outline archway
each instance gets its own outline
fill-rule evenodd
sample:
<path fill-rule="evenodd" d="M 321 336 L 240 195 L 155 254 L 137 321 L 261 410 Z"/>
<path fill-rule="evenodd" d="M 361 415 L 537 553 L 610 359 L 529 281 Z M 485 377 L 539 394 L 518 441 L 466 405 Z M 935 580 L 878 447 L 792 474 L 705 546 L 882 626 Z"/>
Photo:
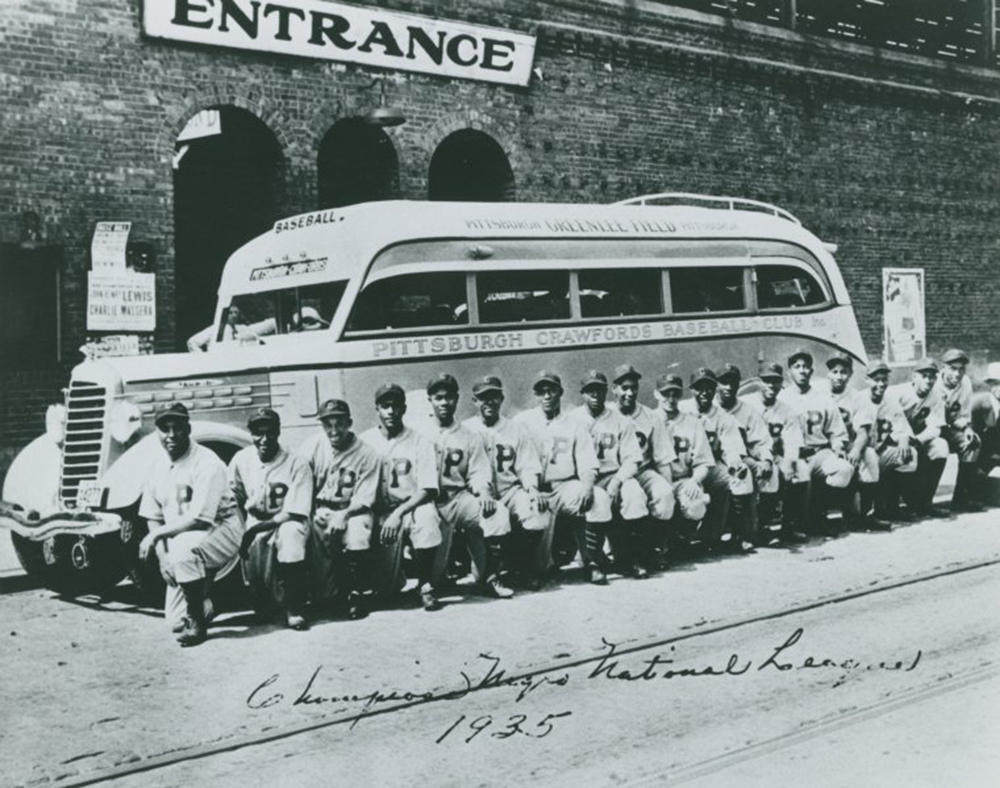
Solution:
<path fill-rule="evenodd" d="M 320 209 L 340 207 L 370 201 L 390 199 L 398 195 L 398 158 L 391 139 L 381 128 L 368 124 L 357 118 L 340 120 L 331 127 L 322 140 L 318 156 L 318 200 Z"/>
<path fill-rule="evenodd" d="M 498 143 L 486 133 L 471 129 L 462 129 L 447 136 L 436 149 L 431 160 L 428 183 L 428 196 L 432 200 L 473 201 L 508 201 L 514 199 L 514 182 L 513 173 L 506 155 Z"/>
<path fill-rule="evenodd" d="M 270 228 L 277 217 L 278 194 L 283 175 L 283 159 L 279 144 L 272 131 L 250 112 L 232 106 L 223 106 L 203 111 L 193 118 L 178 137 L 174 176 L 174 203 L 176 270 L 176 335 L 178 348 L 184 347 L 186 338 L 211 323 L 222 270 L 229 255 L 248 240 Z"/>

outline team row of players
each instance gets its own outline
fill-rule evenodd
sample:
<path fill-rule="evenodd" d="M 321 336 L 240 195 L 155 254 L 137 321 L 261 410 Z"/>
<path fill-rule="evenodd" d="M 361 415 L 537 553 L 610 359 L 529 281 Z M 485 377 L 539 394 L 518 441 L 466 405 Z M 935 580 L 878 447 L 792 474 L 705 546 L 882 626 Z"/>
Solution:
<path fill-rule="evenodd" d="M 269 585 L 282 602 L 290 627 L 305 628 L 305 599 L 332 595 L 334 586 L 346 596 L 349 617 L 364 616 L 363 585 L 391 594 L 401 586 L 403 546 L 409 543 L 423 607 L 437 609 L 436 589 L 444 582 L 454 533 L 465 535 L 474 575 L 485 592 L 500 598 L 513 594 L 499 576 L 504 543 L 514 528 L 519 542 L 519 568 L 536 588 L 552 564 L 552 541 L 557 517 L 567 515 L 577 524 L 579 551 L 594 583 L 605 583 L 609 565 L 603 542 L 610 536 L 616 561 L 626 572 L 642 578 L 655 568 L 669 521 L 686 521 L 702 541 L 746 552 L 772 537 L 763 526 L 781 508 L 784 536 L 797 540 L 813 514 L 832 504 L 857 521 L 879 528 L 895 514 L 900 492 L 916 512 L 927 512 L 950 450 L 960 455 L 957 501 L 967 500 L 979 442 L 971 427 L 972 386 L 965 374 L 966 355 L 950 350 L 941 362 L 918 362 L 910 382 L 888 387 L 889 368 L 878 361 L 868 367 L 869 389 L 850 388 L 853 364 L 849 357 L 830 358 L 826 385 L 814 385 L 812 354 L 802 349 L 788 357 L 788 387 L 780 363 L 762 365 L 759 391 L 739 398 L 742 374 L 734 365 L 694 371 L 688 383 L 695 398 L 682 401 L 685 385 L 678 375 L 664 374 L 655 382 L 658 410 L 638 403 L 642 374 L 628 363 L 616 368 L 611 379 L 593 369 L 579 382 L 583 405 L 562 411 L 563 382 L 557 374 L 542 371 L 532 383 L 539 406 L 509 419 L 502 416 L 503 383 L 494 375 L 481 379 L 471 389 L 479 415 L 460 423 L 455 420 L 460 386 L 450 374 L 439 375 L 426 386 L 433 417 L 428 429 L 415 430 L 405 423 L 406 393 L 392 382 L 374 392 L 379 425 L 356 437 L 348 402 L 325 401 L 318 415 L 323 427 L 293 453 L 281 446 L 279 415 L 263 408 L 248 419 L 254 445 L 237 452 L 227 470 L 213 453 L 191 442 L 188 412 L 179 403 L 157 415 L 156 423 L 165 454 L 152 476 L 139 510 L 150 529 L 139 550 L 143 558 L 155 549 L 168 587 L 168 609 L 180 610 L 174 628 L 182 645 L 198 644 L 205 636 L 206 577 L 242 551 L 252 584 Z"/>

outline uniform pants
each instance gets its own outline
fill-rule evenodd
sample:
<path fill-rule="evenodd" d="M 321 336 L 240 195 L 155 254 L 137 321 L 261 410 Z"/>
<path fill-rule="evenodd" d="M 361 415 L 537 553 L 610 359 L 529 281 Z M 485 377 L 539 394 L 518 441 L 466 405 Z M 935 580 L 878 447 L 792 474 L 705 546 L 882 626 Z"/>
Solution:
<path fill-rule="evenodd" d="M 323 526 L 314 521 L 310 528 L 306 553 L 306 559 L 310 581 L 312 600 L 323 602 L 334 599 L 343 585 L 340 575 L 345 572 L 349 552 L 363 553 L 368 550 L 373 520 L 373 515 L 368 511 L 355 514 L 348 519 L 344 529 L 338 530 Z"/>
<path fill-rule="evenodd" d="M 647 501 L 649 514 L 654 518 L 663 522 L 667 522 L 672 518 L 676 504 L 673 485 L 663 475 L 648 467 L 637 474 L 636 479 L 642 489 Z"/>
<path fill-rule="evenodd" d="M 405 544 L 408 543 L 416 550 L 437 548 L 442 542 L 440 517 L 434 502 L 426 502 L 402 517 L 402 530 L 394 542 L 385 545 L 381 541 L 381 523 L 391 510 L 379 513 L 379 522 L 374 529 L 372 551 L 374 563 L 373 572 L 373 584 L 376 592 L 382 596 L 390 596 L 401 590 L 404 582 L 402 562 Z"/>
<path fill-rule="evenodd" d="M 501 502 L 497 502 L 497 511 L 490 517 L 482 517 L 480 500 L 466 489 L 454 494 L 447 500 L 436 504 L 440 518 L 442 539 L 435 556 L 433 575 L 433 581 L 436 585 L 443 579 L 447 567 L 453 536 L 457 528 L 466 536 L 473 565 L 473 575 L 478 580 L 486 579 L 486 549 L 485 540 L 506 535 L 510 529 L 509 514 Z"/>
<path fill-rule="evenodd" d="M 593 492 L 594 504 L 585 514 L 582 510 L 585 487 L 583 483 L 576 478 L 551 483 L 549 491 L 541 493 L 547 505 L 547 522 L 537 549 L 538 567 L 543 573 L 553 566 L 552 554 L 552 545 L 557 519 L 561 514 L 578 518 L 583 517 L 589 520 L 597 516 L 593 512 L 596 506 L 600 514 L 608 513 L 605 522 L 610 520 L 611 504 L 606 492 L 602 488 L 595 486 Z"/>

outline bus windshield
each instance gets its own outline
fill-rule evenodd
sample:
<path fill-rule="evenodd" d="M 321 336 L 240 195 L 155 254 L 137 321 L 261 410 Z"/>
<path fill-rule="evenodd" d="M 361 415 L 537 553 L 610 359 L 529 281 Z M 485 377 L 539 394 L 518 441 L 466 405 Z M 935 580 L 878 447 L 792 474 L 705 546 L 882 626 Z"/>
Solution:
<path fill-rule="evenodd" d="M 217 338 L 218 342 L 237 341 L 251 341 L 262 337 L 317 330 L 328 328 L 345 292 L 347 280 L 302 287 L 238 295 L 234 296 L 224 310 Z"/>

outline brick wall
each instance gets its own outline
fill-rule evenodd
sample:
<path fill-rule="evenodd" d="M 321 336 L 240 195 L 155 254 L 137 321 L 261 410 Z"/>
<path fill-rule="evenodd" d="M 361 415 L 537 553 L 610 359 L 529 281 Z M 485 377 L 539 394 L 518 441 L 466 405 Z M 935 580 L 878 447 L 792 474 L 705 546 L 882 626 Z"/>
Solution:
<path fill-rule="evenodd" d="M 671 190 L 726 194 L 774 202 L 793 212 L 823 239 L 836 244 L 869 352 L 881 353 L 881 266 L 915 266 L 927 269 L 928 343 L 933 352 L 953 343 L 997 359 L 1000 342 L 992 322 L 1000 283 L 995 267 L 1000 256 L 996 211 L 1000 172 L 1000 74 L 726 20 L 643 0 L 393 0 L 380 6 L 537 33 L 536 65 L 542 75 L 523 89 L 277 56 L 145 40 L 140 34 L 140 0 L 14 0 L 0 17 L 0 55 L 5 65 L 0 85 L 0 241 L 17 240 L 19 214 L 32 210 L 42 218 L 44 242 L 63 245 L 65 261 L 63 335 L 64 357 L 73 360 L 85 334 L 87 248 L 94 222 L 105 219 L 131 220 L 133 238 L 152 242 L 157 254 L 158 350 L 175 346 L 172 158 L 177 132 L 201 108 L 227 103 L 251 111 L 275 133 L 285 161 L 280 214 L 316 208 L 316 160 L 321 139 L 334 122 L 378 105 L 378 90 L 368 89 L 374 75 L 385 78 L 387 100 L 404 108 L 409 122 L 388 131 L 399 154 L 402 197 L 425 198 L 429 162 L 437 145 L 452 131 L 471 126 L 493 135 L 511 160 L 517 200 L 608 202 L 648 191 Z M 41 422 L 18 422 L 25 411 L 4 411 L 0 447 L 20 444 Z M 0 401 L 33 407 L 32 386 L 0 373 Z M 51 380 L 37 388 L 48 397 Z"/>

